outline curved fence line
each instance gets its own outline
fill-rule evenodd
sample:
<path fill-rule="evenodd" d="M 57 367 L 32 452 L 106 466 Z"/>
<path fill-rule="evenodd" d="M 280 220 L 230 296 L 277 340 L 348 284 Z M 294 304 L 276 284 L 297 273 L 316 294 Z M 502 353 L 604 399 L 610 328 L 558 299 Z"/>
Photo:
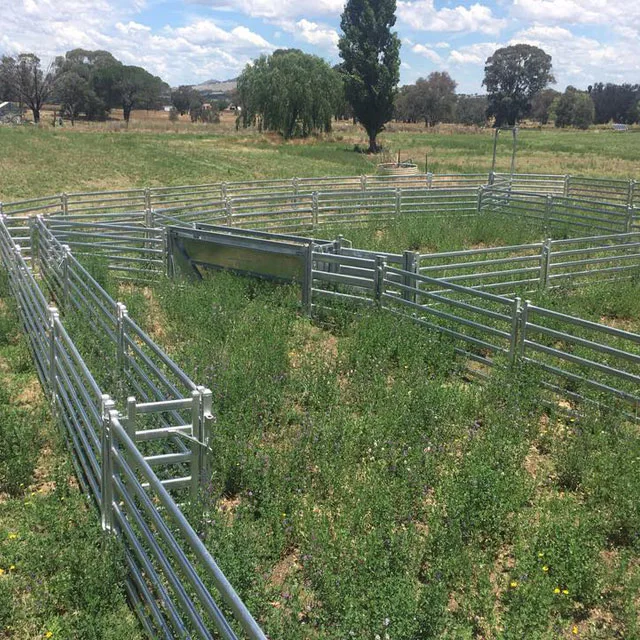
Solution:
<path fill-rule="evenodd" d="M 291 244 L 295 249 L 275 253 L 295 255 L 302 265 L 303 302 L 310 313 L 344 302 L 362 304 L 406 317 L 457 342 L 457 353 L 483 368 L 519 360 L 533 364 L 543 373 L 544 388 L 573 401 L 615 398 L 627 404 L 636 418 L 640 407 L 640 336 L 523 302 L 515 293 L 634 276 L 640 271 L 640 241 L 634 181 L 606 181 L 534 174 L 423 175 L 404 178 L 369 176 L 280 180 L 66 194 L 3 204 L 0 213 L 0 253 L 17 300 L 39 377 L 65 430 L 81 482 L 100 507 L 104 528 L 122 539 L 129 574 L 127 593 L 148 632 L 161 637 L 265 637 L 179 510 L 176 500 L 196 495 L 206 473 L 212 420 L 210 391 L 195 384 L 129 316 L 125 306 L 112 299 L 76 257 L 100 256 L 118 279 L 149 283 L 176 269 L 172 234 L 186 232 L 198 239 L 224 236 L 226 244 L 240 243 L 249 252 Z M 315 229 L 389 221 L 407 215 L 477 216 L 490 213 L 538 220 L 546 232 L 556 229 L 589 230 L 597 235 L 512 246 L 431 254 L 383 254 L 355 249 L 342 239 L 321 241 L 289 235 L 273 235 L 274 230 L 307 234 Z M 99 381 L 83 358 L 86 336 L 74 332 L 74 318 L 93 329 L 88 337 L 110 354 Z M 589 196 L 601 189 L 610 202 L 597 202 Z M 48 307 L 46 294 L 61 308 Z"/>

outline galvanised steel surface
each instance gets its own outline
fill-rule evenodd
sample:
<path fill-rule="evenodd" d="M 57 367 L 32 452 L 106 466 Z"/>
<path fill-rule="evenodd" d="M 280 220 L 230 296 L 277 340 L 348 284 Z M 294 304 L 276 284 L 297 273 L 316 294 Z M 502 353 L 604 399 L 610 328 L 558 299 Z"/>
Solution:
<path fill-rule="evenodd" d="M 66 329 L 58 308 L 50 306 L 32 271 L 13 240 L 5 216 L 0 216 L 0 259 L 7 270 L 42 386 L 50 399 L 53 413 L 62 424 L 81 485 L 99 506 L 104 529 L 118 535 L 124 547 L 128 571 L 126 586 L 132 604 L 151 637 L 266 638 L 186 519 L 169 491 L 189 488 L 195 496 L 200 480 L 206 476 L 207 453 L 213 419 L 210 391 L 194 384 L 127 315 L 125 307 L 114 301 L 78 263 L 72 253 L 57 241 L 40 218 L 32 225 L 38 267 L 63 306 L 82 315 L 86 323 L 101 318 L 93 329 L 111 344 L 116 356 L 109 360 L 122 387 L 116 393 L 127 395 L 125 411 L 117 412 L 115 402 L 103 392 Z M 145 455 L 145 444 L 151 441 L 169 443 Z M 143 403 L 128 395 L 131 389 L 142 391 Z M 149 350 L 129 350 L 141 340 Z M 191 475 L 182 476 L 186 467 Z"/>
<path fill-rule="evenodd" d="M 192 382 L 77 261 L 75 253 L 101 257 L 118 278 L 146 282 L 173 272 L 170 233 L 204 242 L 206 236 L 233 251 L 248 250 L 243 270 L 252 273 L 281 269 L 282 265 L 255 266 L 256 253 L 287 257 L 292 248 L 298 261 L 293 277 L 301 278 L 304 306 L 310 313 L 336 300 L 353 301 L 400 315 L 456 340 L 458 354 L 487 368 L 523 359 L 544 372 L 543 386 L 570 400 L 588 400 L 588 391 L 625 401 L 638 415 L 640 336 L 538 307 L 512 295 L 516 292 L 636 276 L 640 265 L 640 240 L 634 181 L 611 181 L 551 175 L 493 173 L 464 175 L 366 176 L 299 179 L 67 194 L 0 205 L 0 254 L 16 296 L 38 374 L 65 432 L 82 485 L 100 505 L 104 528 L 118 534 L 126 550 L 128 594 L 149 634 L 162 636 L 233 637 L 242 632 L 250 638 L 265 638 L 185 519 L 169 490 L 177 496 L 194 495 L 206 473 L 212 420 L 210 392 Z M 474 216 L 489 212 L 542 220 L 548 230 L 606 232 L 599 235 L 496 248 L 421 255 L 412 251 L 396 254 L 360 251 L 341 238 L 331 241 L 272 234 L 276 230 L 308 233 L 340 224 L 382 223 L 405 215 Z M 92 327 L 95 339 L 108 346 L 115 387 L 104 394 L 65 327 L 64 314 L 76 314 Z M 212 256 L 209 245 L 205 262 L 229 266 L 229 257 Z M 60 309 L 50 307 L 41 285 Z M 224 227 L 206 226 L 210 220 Z"/>

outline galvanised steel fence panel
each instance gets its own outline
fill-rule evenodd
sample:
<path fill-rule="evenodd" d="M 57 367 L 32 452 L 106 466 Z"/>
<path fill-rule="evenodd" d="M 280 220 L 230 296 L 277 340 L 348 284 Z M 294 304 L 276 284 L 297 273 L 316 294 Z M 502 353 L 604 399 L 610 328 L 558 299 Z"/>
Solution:
<path fill-rule="evenodd" d="M 382 308 L 411 319 L 419 324 L 442 333 L 466 346 L 460 351 L 469 359 L 491 366 L 498 356 L 514 360 L 520 304 L 519 298 L 512 299 L 472 289 L 449 282 L 391 267 L 382 262 L 378 297 Z"/>
<path fill-rule="evenodd" d="M 640 415 L 640 336 L 620 329 L 574 317 L 526 303 L 523 306 L 523 329 L 519 340 L 521 357 L 542 369 L 548 376 L 547 385 L 562 396 L 581 399 L 591 391 L 595 391 L 595 397 L 616 397 L 630 404 L 636 418 Z"/>
<path fill-rule="evenodd" d="M 598 283 L 640 276 L 640 232 L 592 237 L 556 240 L 548 240 L 547 266 L 545 272 L 545 288 L 555 288 L 569 285 L 574 286 L 591 282 Z"/>
<path fill-rule="evenodd" d="M 383 189 L 379 190 L 326 192 L 317 193 L 315 206 L 317 226 L 338 226 L 346 224 L 355 225 L 367 223 L 374 220 L 379 222 L 392 219 L 398 212 L 396 197 L 396 191 L 391 189 Z"/>
<path fill-rule="evenodd" d="M 253 197 L 234 197 L 226 200 L 227 214 L 225 222 L 228 226 L 253 229 L 263 229 L 267 228 L 280 230 L 295 229 L 311 229 L 314 225 L 314 196 L 310 194 L 294 195 L 287 193 L 272 193 L 259 198 Z"/>
<path fill-rule="evenodd" d="M 111 214 L 127 215 L 130 211 L 145 210 L 147 200 L 144 189 L 136 189 L 125 190 L 81 192 L 62 194 L 62 214 L 72 216 L 76 219 L 83 216 L 93 216 L 93 219 Z"/>
<path fill-rule="evenodd" d="M 520 290 L 534 290 L 544 285 L 543 257 L 543 243 L 526 244 L 493 248 L 486 248 L 426 254 L 420 254 L 418 260 L 420 274 L 473 288 L 478 288 L 505 293 Z"/>
<path fill-rule="evenodd" d="M 7 216 L 5 219 L 5 226 L 12 239 L 15 244 L 20 246 L 24 257 L 29 261 L 31 254 L 30 217 L 26 216 Z"/>
<path fill-rule="evenodd" d="M 452 215 L 456 217 L 464 217 L 478 214 L 479 190 L 475 187 L 443 187 L 428 189 L 402 189 L 397 192 L 398 203 L 396 215 L 400 216 L 407 215 L 425 215 L 437 217 Z"/>
<path fill-rule="evenodd" d="M 176 481 L 194 483 L 203 458 L 202 441 L 207 423 L 211 424 L 210 393 L 199 386 L 188 398 L 156 403 L 138 403 L 129 398 L 126 417 L 116 411 L 110 397 L 103 394 L 66 330 L 55 308 L 50 308 L 31 271 L 9 233 L 3 215 L 0 219 L 0 257 L 8 272 L 12 290 L 18 299 L 20 313 L 43 387 L 51 398 L 54 412 L 63 425 L 80 481 L 100 506 L 104 528 L 119 534 L 124 544 L 128 571 L 126 585 L 131 601 L 148 633 L 165 637 L 235 638 L 241 635 L 248 638 L 266 640 L 265 636 L 183 515 L 168 491 L 177 482 L 158 478 L 152 466 L 168 466 L 167 454 L 143 455 L 133 439 L 144 439 L 145 430 L 139 431 L 135 423 L 140 416 L 184 408 L 189 409 L 197 429 L 185 434 L 190 437 L 192 446 L 189 459 L 192 474 Z M 58 243 L 52 235 L 40 236 L 41 242 Z M 38 260 L 46 261 L 49 254 L 43 253 Z M 87 287 L 95 284 L 89 275 Z"/>
<path fill-rule="evenodd" d="M 129 279 L 154 281 L 165 272 L 165 238 L 163 229 L 138 225 L 89 222 L 81 222 L 64 218 L 53 217 L 46 220 L 47 227 L 60 242 L 69 246 L 76 256 L 87 256 L 92 258 L 99 256 L 105 260 L 109 270 L 121 273 L 124 279 Z"/>
<path fill-rule="evenodd" d="M 49 215 L 63 212 L 63 195 L 53 195 L 38 198 L 34 198 L 10 202 L 0 202 L 0 214 L 4 214 L 8 216 L 33 215 L 39 214 L 44 215 Z"/>
<path fill-rule="evenodd" d="M 501 183 L 501 186 L 507 186 L 515 191 L 528 192 L 534 192 L 543 195 L 567 195 L 566 190 L 567 181 L 569 177 L 564 175 L 550 174 L 527 174 L 519 173 L 515 174 L 501 173 L 494 174 L 496 182 Z"/>
<path fill-rule="evenodd" d="M 565 194 L 566 196 L 603 202 L 618 203 L 626 205 L 633 205 L 636 186 L 636 180 L 626 180 L 616 179 L 569 176 L 567 189 Z"/>
<path fill-rule="evenodd" d="M 204 203 L 219 202 L 224 201 L 223 188 L 223 183 L 210 183 L 212 184 L 189 185 L 166 187 L 153 187 L 148 189 L 149 197 L 148 207 L 158 211 L 166 209 L 174 209 L 184 206 L 198 206 Z"/>

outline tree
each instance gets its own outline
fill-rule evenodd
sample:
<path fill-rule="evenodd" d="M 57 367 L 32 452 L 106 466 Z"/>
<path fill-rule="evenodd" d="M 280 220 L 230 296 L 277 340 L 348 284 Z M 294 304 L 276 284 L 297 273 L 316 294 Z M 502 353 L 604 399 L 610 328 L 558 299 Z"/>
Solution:
<path fill-rule="evenodd" d="M 0 61 L 0 101 L 14 101 L 18 99 L 15 83 L 16 62 L 15 59 L 9 56 L 3 55 Z"/>
<path fill-rule="evenodd" d="M 40 59 L 34 54 L 28 52 L 18 55 L 11 78 L 18 98 L 32 111 L 34 122 L 39 124 L 41 108 L 51 93 L 54 81 L 54 75 L 50 69 L 43 71 L 40 65 Z"/>
<path fill-rule="evenodd" d="M 555 99 L 559 97 L 561 93 L 552 89 L 545 89 L 534 96 L 532 100 L 531 116 L 541 124 L 544 125 L 548 123 L 550 118 L 550 109 Z"/>
<path fill-rule="evenodd" d="M 75 71 L 69 71 L 59 76 L 56 82 L 55 96 L 60 105 L 61 113 L 66 118 L 70 119 L 73 127 L 75 121 L 82 112 L 86 112 L 91 101 L 97 98 L 91 88 L 88 81 Z"/>
<path fill-rule="evenodd" d="M 540 48 L 524 43 L 497 49 L 485 62 L 485 75 L 483 83 L 487 88 L 489 104 L 488 115 L 495 117 L 495 126 L 502 126 L 506 124 L 513 126 L 530 112 L 532 99 L 550 83 L 555 81 L 552 72 L 552 58 Z"/>
<path fill-rule="evenodd" d="M 353 109 L 356 118 L 364 126 L 369 138 L 369 152 L 374 153 L 378 152 L 377 136 L 384 128 L 385 124 L 393 117 L 394 103 L 399 76 L 400 61 L 399 57 L 400 41 L 396 33 L 391 31 L 396 21 L 396 0 L 348 0 L 341 18 L 342 34 L 338 44 L 341 57 L 346 96 Z"/>
<path fill-rule="evenodd" d="M 197 90 L 190 86 L 182 85 L 177 88 L 176 90 L 171 93 L 171 101 L 174 108 L 182 115 L 189 112 L 192 102 L 199 97 Z"/>
<path fill-rule="evenodd" d="M 331 130 L 332 118 L 340 99 L 341 83 L 339 75 L 322 58 L 304 53 L 296 49 L 275 51 L 270 57 L 263 55 L 245 68 L 238 80 L 238 97 L 242 110 L 237 123 L 246 126 L 257 126 L 261 130 L 279 131 L 286 139 L 296 136 L 305 137 L 315 132 Z"/>
<path fill-rule="evenodd" d="M 628 84 L 617 85 L 610 83 L 597 83 L 588 89 L 595 107 L 595 123 L 602 124 L 612 121 L 614 122 L 630 124 L 638 122 L 638 114 L 637 105 L 640 98 L 640 86 Z"/>
<path fill-rule="evenodd" d="M 486 96 L 482 95 L 459 95 L 456 104 L 454 112 L 454 121 L 461 124 L 480 126 L 485 126 L 487 122 L 487 113 L 488 101 Z"/>
<path fill-rule="evenodd" d="M 554 118 L 556 127 L 574 126 L 582 129 L 586 129 L 593 123 L 595 114 L 595 108 L 590 95 L 586 92 L 580 91 L 572 86 L 568 86 L 565 92 L 555 99 L 551 109 Z"/>
<path fill-rule="evenodd" d="M 121 66 L 116 81 L 113 86 L 123 110 L 124 121 L 128 124 L 131 112 L 135 107 L 148 108 L 148 104 L 157 104 L 166 84 L 158 77 L 153 76 L 143 68 L 135 66 Z"/>
<path fill-rule="evenodd" d="M 456 100 L 455 88 L 457 84 L 447 72 L 432 72 L 427 79 L 419 78 L 415 85 L 402 87 L 396 99 L 396 117 L 404 121 L 415 122 L 423 119 L 427 127 L 452 118 Z"/>

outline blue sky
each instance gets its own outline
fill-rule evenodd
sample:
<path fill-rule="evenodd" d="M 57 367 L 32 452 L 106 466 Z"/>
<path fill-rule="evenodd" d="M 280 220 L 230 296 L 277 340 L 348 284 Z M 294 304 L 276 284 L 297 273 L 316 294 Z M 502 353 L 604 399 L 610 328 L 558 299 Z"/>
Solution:
<path fill-rule="evenodd" d="M 280 47 L 297 47 L 337 63 L 337 43 L 343 0 L 0 0 L 0 53 L 14 54 L 23 51 L 35 51 L 46 61 L 72 48 L 106 49 L 127 64 L 137 64 L 164 78 L 172 85 L 235 77 L 252 58 Z M 596 81 L 640 82 L 640 3 L 609 0 L 398 0 L 396 29 L 402 41 L 401 83 L 409 83 L 436 70 L 447 70 L 458 83 L 458 92 L 481 92 L 484 60 L 498 47 L 519 42 L 535 44 L 551 54 L 559 90 L 570 84 L 583 88 Z"/>

